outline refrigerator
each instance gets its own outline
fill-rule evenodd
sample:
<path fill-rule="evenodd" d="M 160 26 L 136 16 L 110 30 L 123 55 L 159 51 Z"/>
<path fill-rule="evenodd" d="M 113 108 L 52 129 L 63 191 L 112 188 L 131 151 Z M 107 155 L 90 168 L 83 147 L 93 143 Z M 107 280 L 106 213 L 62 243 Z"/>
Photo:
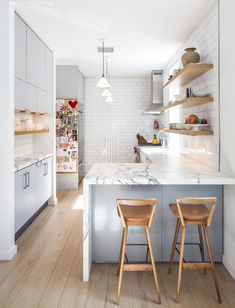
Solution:
<path fill-rule="evenodd" d="M 83 106 L 79 103 L 77 99 L 57 99 L 56 102 L 56 167 L 57 173 L 64 174 L 77 174 L 77 179 L 79 183 L 83 175 L 83 147 L 84 143 L 83 130 Z"/>

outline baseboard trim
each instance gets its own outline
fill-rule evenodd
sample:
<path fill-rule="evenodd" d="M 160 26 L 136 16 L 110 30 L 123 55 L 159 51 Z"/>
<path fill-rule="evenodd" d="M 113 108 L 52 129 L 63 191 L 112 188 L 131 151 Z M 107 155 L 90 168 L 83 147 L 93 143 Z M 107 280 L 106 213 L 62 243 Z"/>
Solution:
<path fill-rule="evenodd" d="M 57 203 L 57 198 L 53 198 L 53 197 L 48 200 L 48 205 L 53 206 L 55 206 Z"/>
<path fill-rule="evenodd" d="M 223 256 L 223 263 L 226 268 L 230 274 L 231 274 L 234 279 L 235 279 L 235 266 L 233 262 L 225 256 Z"/>
<path fill-rule="evenodd" d="M 9 250 L 4 250 L 6 251 L 2 250 L 2 252 L 0 249 L 0 260 L 4 260 L 6 261 L 10 260 L 16 255 L 17 251 L 17 245 L 13 245 Z"/>

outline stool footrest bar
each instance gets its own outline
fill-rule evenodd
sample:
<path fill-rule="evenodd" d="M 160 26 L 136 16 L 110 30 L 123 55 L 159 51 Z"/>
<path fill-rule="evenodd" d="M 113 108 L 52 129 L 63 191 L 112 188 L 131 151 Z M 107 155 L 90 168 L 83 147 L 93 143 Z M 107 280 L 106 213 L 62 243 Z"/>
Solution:
<path fill-rule="evenodd" d="M 200 269 L 210 269 L 212 268 L 211 263 L 206 263 L 208 262 L 203 263 L 199 263 L 195 262 L 197 263 L 185 262 L 187 263 L 183 263 L 183 269 L 193 269 L 191 270 L 197 269 L 195 270 Z"/>
<path fill-rule="evenodd" d="M 147 264 L 143 263 L 145 264 L 124 264 L 124 271 L 152 271 L 153 269 L 152 264 Z"/>

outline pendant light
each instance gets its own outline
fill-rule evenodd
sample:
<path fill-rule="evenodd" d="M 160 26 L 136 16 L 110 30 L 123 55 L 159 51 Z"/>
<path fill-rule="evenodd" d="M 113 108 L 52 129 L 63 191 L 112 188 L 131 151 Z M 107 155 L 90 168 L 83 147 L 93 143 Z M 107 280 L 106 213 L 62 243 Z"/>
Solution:
<path fill-rule="evenodd" d="M 106 87 L 101 95 L 102 96 L 107 97 L 112 95 L 111 91 L 110 90 L 111 85 L 110 84 L 110 80 L 108 80 L 109 84 L 109 87 Z M 108 71 L 108 59 L 107 57 L 105 62 L 106 64 L 106 77 L 109 76 Z"/>
<path fill-rule="evenodd" d="M 112 96 L 112 94 L 109 88 L 105 88 L 105 89 L 101 95 L 104 97 Z"/>
<path fill-rule="evenodd" d="M 110 95 L 108 96 L 107 97 L 105 101 L 105 102 L 109 103 L 113 103 L 112 93 L 110 91 Z M 110 77 L 110 72 L 109 75 L 109 77 L 108 80 L 111 88 L 110 80 L 111 78 Z"/>
<path fill-rule="evenodd" d="M 110 86 L 110 85 L 108 81 L 105 77 L 104 70 L 105 61 L 104 60 L 104 39 L 102 42 L 103 61 L 103 72 L 102 76 L 96 85 L 96 87 L 101 88 L 111 87 Z"/>
<path fill-rule="evenodd" d="M 113 103 L 113 99 L 111 95 L 107 97 L 105 101 L 105 102 L 109 103 Z"/>

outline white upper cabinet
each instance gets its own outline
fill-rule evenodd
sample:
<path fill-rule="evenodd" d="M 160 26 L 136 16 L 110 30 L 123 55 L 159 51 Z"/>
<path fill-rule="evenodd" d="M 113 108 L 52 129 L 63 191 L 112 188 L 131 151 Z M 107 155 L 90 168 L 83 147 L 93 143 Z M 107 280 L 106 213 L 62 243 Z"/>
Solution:
<path fill-rule="evenodd" d="M 37 111 L 37 88 L 29 84 L 28 83 L 17 78 L 15 78 L 15 94 L 14 92 L 15 98 L 15 108 L 18 109 L 24 109 L 29 110 L 35 112 Z"/>
<path fill-rule="evenodd" d="M 52 93 L 53 85 L 53 54 L 46 46 L 45 55 L 45 89 L 48 93 Z"/>
<path fill-rule="evenodd" d="M 15 14 L 15 88 L 15 108 L 20 109 L 28 109 L 28 110 L 46 113 L 52 113 L 53 107 L 52 95 L 53 91 L 53 54 L 45 44 L 40 39 L 23 21 L 19 16 Z"/>
<path fill-rule="evenodd" d="M 40 89 L 37 89 L 37 106 L 36 111 L 39 112 L 51 114 L 53 110 L 52 109 L 52 94 Z"/>
<path fill-rule="evenodd" d="M 15 48 L 15 77 L 19 78 L 25 81 L 26 81 L 26 45 L 26 36 L 27 28 L 25 24 L 18 15 L 15 14 L 15 36 L 14 40 Z"/>
<path fill-rule="evenodd" d="M 27 82 L 38 87 L 38 88 L 45 89 L 45 73 L 46 53 L 46 47 L 38 37 L 28 28 L 27 29 Z"/>

